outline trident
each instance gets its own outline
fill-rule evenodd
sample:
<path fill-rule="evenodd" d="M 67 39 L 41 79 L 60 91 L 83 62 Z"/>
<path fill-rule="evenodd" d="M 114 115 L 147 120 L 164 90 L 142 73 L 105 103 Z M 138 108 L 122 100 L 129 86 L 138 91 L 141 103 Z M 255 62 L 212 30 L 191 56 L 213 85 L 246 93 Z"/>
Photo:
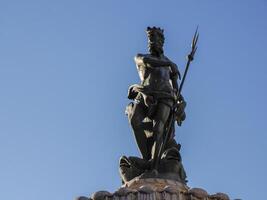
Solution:
<path fill-rule="evenodd" d="M 193 37 L 191 47 L 191 51 L 188 55 L 187 58 L 187 62 L 184 74 L 183 75 L 182 79 L 178 92 L 177 98 L 179 99 L 184 83 L 186 77 L 191 61 L 193 61 L 195 53 L 197 49 L 197 44 L 199 36 L 198 29 L 198 27 L 197 27 Z M 161 156 L 169 138 L 171 133 L 170 130 L 172 126 L 174 120 L 174 116 L 176 111 L 176 104 L 173 109 L 170 115 L 169 125 L 168 123 L 168 125 L 166 134 L 163 142 L 161 145 L 159 152 L 158 157 L 156 158 L 159 163 Z M 156 169 L 157 167 L 157 161 L 156 163 Z"/>

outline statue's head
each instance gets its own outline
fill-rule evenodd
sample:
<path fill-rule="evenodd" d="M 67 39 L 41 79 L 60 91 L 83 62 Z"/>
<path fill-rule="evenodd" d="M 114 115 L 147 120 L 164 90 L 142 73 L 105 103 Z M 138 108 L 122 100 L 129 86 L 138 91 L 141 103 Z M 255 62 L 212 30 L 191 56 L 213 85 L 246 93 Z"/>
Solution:
<path fill-rule="evenodd" d="M 147 27 L 147 30 L 146 30 L 148 38 L 148 47 L 149 51 L 152 55 L 159 56 L 162 54 L 163 54 L 163 49 L 164 39 L 164 30 L 160 28 L 152 27 Z"/>

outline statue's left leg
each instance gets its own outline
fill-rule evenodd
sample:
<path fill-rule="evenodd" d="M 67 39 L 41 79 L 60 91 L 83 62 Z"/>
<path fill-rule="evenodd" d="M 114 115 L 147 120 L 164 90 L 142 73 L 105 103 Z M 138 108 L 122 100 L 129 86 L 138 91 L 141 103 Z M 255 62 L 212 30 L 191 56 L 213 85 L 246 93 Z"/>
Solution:
<path fill-rule="evenodd" d="M 171 110 L 170 106 L 169 106 L 164 103 L 159 102 L 155 115 L 153 119 L 153 133 L 154 141 L 153 148 L 152 152 L 153 164 L 152 168 L 157 170 L 158 168 L 159 161 L 160 157 L 159 152 L 160 154 L 160 148 L 163 143 L 163 137 L 166 123 L 167 123 Z"/>
<path fill-rule="evenodd" d="M 146 117 L 147 108 L 143 102 L 144 101 L 141 101 L 138 103 L 133 104 L 131 112 L 128 115 L 129 122 L 131 126 L 139 149 L 144 160 L 148 161 L 151 157 L 151 153 L 148 148 L 148 140 L 145 131 L 145 124 L 143 121 Z"/>

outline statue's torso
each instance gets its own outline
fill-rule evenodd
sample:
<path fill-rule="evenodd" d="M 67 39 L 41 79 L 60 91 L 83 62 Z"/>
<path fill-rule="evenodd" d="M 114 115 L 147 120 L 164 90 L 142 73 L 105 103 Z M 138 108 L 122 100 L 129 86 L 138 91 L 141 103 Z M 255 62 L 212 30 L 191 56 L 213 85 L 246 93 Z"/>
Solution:
<path fill-rule="evenodd" d="M 146 66 L 141 65 L 137 65 L 137 68 L 141 82 L 143 86 L 148 87 L 153 90 L 161 91 L 165 91 L 167 92 L 172 90 L 172 86 L 170 80 L 170 74 L 171 72 L 170 67 L 163 66 L 161 67 L 158 66 L 156 67 L 152 65 L 144 65 Z M 162 59 L 167 61 L 167 58 L 163 57 L 159 59 Z M 147 57 L 152 56 L 150 55 L 143 55 Z"/>

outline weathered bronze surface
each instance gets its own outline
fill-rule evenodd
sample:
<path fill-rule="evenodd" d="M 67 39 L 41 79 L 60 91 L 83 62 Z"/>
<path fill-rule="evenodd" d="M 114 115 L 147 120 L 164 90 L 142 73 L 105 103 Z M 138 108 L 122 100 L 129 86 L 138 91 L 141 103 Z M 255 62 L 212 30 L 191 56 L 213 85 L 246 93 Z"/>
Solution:
<path fill-rule="evenodd" d="M 180 127 L 185 118 L 185 111 L 186 103 L 181 93 L 182 87 L 179 87 L 178 80 L 181 77 L 177 65 L 164 55 L 163 46 L 165 38 L 163 29 L 154 27 L 148 27 L 146 31 L 148 39 L 148 46 L 149 54 L 136 54 L 135 61 L 140 80 L 140 84 L 135 84 L 129 87 L 128 98 L 133 100 L 126 108 L 126 113 L 134 134 L 137 144 L 143 158 L 121 156 L 120 162 L 120 172 L 123 182 L 127 182 L 138 176 L 141 178 L 162 178 L 171 179 L 186 183 L 186 175 L 182 164 L 182 160 L 179 152 L 181 145 L 176 142 L 174 138 L 175 134 L 175 120 Z M 192 51 L 188 56 L 188 60 L 183 78 L 181 82 L 182 86 L 190 63 L 193 59 L 196 49 L 196 45 L 198 38 L 197 30 L 192 43 Z"/>

